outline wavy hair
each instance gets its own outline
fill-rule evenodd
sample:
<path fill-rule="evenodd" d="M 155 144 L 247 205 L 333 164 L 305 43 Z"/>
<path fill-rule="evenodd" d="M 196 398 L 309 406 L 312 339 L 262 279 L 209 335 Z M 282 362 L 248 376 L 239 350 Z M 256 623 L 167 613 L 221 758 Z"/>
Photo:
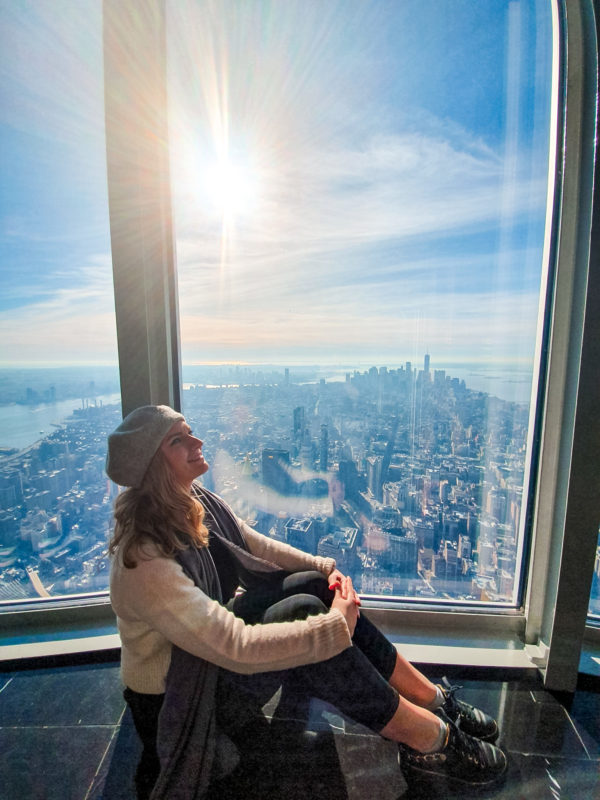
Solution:
<path fill-rule="evenodd" d="M 177 482 L 160 448 L 153 458 L 143 480 L 141 487 L 126 489 L 117 497 L 114 506 L 115 528 L 109 544 L 109 554 L 114 555 L 119 549 L 125 568 L 134 568 L 137 563 L 133 555 L 134 551 L 143 553 L 145 545 L 153 545 L 163 557 L 171 557 L 193 544 L 200 547 L 208 545 L 208 530 L 203 523 L 204 511 L 202 504 Z"/>

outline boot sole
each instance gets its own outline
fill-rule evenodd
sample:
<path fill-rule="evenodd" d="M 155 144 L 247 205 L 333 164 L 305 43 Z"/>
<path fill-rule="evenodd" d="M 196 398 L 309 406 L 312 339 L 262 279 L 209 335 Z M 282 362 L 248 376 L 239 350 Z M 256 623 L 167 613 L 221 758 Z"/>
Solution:
<path fill-rule="evenodd" d="M 399 761 L 401 770 L 408 783 L 412 780 L 417 780 L 420 782 L 434 785 L 439 788 L 444 787 L 448 789 L 468 790 L 477 793 L 486 791 L 498 787 L 505 781 L 508 771 L 508 761 L 506 761 L 503 771 L 486 780 L 475 781 L 468 779 L 459 777 L 446 773 L 437 773 L 426 770 L 410 765 L 403 764 L 401 756 L 399 756 Z"/>

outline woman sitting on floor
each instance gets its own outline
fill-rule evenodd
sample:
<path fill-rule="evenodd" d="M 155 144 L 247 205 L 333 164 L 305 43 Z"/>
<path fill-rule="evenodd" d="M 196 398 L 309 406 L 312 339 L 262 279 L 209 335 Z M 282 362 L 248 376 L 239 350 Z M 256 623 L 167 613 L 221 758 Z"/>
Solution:
<path fill-rule="evenodd" d="M 130 413 L 109 437 L 106 473 L 115 483 L 128 488 L 116 499 L 110 590 L 122 643 L 121 665 L 126 697 L 144 748 L 136 777 L 139 798 L 203 798 L 211 784 L 231 768 L 232 740 L 241 743 L 259 708 L 282 683 L 297 692 L 322 699 L 389 740 L 398 741 L 402 768 L 418 775 L 436 777 L 468 788 L 494 785 L 506 772 L 506 756 L 493 743 L 499 734 L 495 720 L 455 698 L 451 687 L 435 685 L 410 664 L 359 610 L 360 602 L 350 579 L 337 570 L 333 559 L 313 556 L 258 533 L 236 517 L 227 504 L 195 481 L 210 468 L 202 454 L 202 441 L 195 437 L 181 414 L 166 406 L 144 406 Z"/>

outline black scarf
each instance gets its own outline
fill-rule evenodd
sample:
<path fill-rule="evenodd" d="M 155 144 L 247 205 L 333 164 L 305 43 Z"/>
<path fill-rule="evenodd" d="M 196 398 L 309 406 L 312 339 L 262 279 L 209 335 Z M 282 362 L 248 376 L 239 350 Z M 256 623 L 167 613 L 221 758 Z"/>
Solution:
<path fill-rule="evenodd" d="M 219 667 L 173 645 L 170 667 L 167 675 L 165 696 L 159 719 L 157 747 L 161 765 L 161 771 L 150 800 L 199 800 L 205 795 L 212 777 L 231 771 L 237 765 L 234 745 L 216 729 L 215 695 L 219 672 Z M 190 547 L 178 553 L 176 559 L 185 573 L 206 595 L 219 602 L 226 602 L 239 584 L 250 588 L 255 582 L 280 577 L 287 573 L 275 565 L 249 553 L 235 517 L 227 505 L 217 496 L 194 483 L 193 492 L 206 511 L 205 522 L 211 534 L 211 548 Z"/>

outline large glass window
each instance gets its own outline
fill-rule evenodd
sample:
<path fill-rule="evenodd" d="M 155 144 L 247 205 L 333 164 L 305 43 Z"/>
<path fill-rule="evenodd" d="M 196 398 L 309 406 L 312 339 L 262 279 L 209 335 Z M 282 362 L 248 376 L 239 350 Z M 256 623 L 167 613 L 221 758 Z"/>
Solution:
<path fill-rule="evenodd" d="M 3 344 L 0 359 L 0 602 L 31 600 L 107 589 L 106 548 L 113 491 L 103 472 L 106 434 L 120 419 L 120 407 L 107 203 L 103 97 L 102 21 L 100 0 L 21 2 L 0 0 L 0 338 Z"/>
<path fill-rule="evenodd" d="M 551 188 L 552 21 L 550 3 L 509 0 L 489 4 L 462 0 L 243 2 L 168 2 L 171 164 L 179 276 L 185 412 L 202 439 L 212 468 L 205 480 L 261 532 L 317 554 L 333 555 L 365 595 L 508 604 L 517 604 L 524 543 L 531 433 L 546 270 L 547 197 Z"/>

